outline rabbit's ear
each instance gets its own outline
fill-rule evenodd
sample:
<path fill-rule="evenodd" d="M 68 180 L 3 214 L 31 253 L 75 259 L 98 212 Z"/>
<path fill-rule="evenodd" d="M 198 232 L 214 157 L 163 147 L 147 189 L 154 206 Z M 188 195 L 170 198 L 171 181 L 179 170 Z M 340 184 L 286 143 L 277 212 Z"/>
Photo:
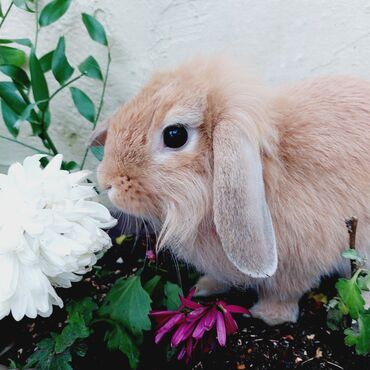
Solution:
<path fill-rule="evenodd" d="M 96 127 L 92 133 L 88 141 L 88 147 L 104 146 L 106 140 L 108 127 L 109 125 L 109 120 L 106 120 L 96 126 Z"/>
<path fill-rule="evenodd" d="M 214 195 L 213 206 L 215 226 L 225 252 L 230 261 L 242 272 L 252 277 L 269 277 L 277 270 L 277 253 L 275 237 L 271 216 L 265 197 L 261 157 L 259 151 L 236 125 L 226 122 L 220 122 L 214 129 L 213 143 L 214 157 L 214 178 L 213 189 Z"/>

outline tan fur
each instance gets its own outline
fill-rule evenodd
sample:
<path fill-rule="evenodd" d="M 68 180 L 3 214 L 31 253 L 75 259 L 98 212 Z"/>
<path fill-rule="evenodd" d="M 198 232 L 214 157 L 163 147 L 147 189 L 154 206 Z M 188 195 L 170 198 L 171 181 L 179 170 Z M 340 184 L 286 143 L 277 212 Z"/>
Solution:
<path fill-rule="evenodd" d="M 320 78 L 277 89 L 266 88 L 249 76 L 245 77 L 240 68 L 226 61 L 197 59 L 172 70 L 160 73 L 134 98 L 126 104 L 111 118 L 106 141 L 104 159 L 97 172 L 101 188 L 113 187 L 110 191 L 111 200 L 126 212 L 146 218 L 161 227 L 159 246 L 169 246 L 176 256 L 194 265 L 209 277 L 204 281 L 215 290 L 226 285 L 254 286 L 259 292 L 259 301 L 253 309 L 255 315 L 272 324 L 296 320 L 298 313 L 298 301 L 302 294 L 317 284 L 323 275 L 338 271 L 345 272 L 349 265 L 339 255 L 347 246 L 349 240 L 343 219 L 353 215 L 359 216 L 358 250 L 370 258 L 370 83 L 356 78 L 342 77 Z M 275 274 L 267 278 L 252 278 L 241 272 L 227 256 L 217 234 L 213 218 L 213 140 L 215 126 L 226 121 L 253 147 L 258 148 L 262 159 L 266 198 L 272 217 L 278 250 L 278 266 Z M 196 125 L 198 136 L 196 148 L 189 152 L 175 151 L 164 162 L 156 160 L 155 138 L 160 137 L 163 121 L 180 110 L 190 112 L 199 110 L 203 118 Z M 228 220 L 235 233 L 245 221 L 238 219 L 236 211 Z M 256 247 L 246 241 L 240 244 L 239 256 L 244 256 L 242 252 Z M 248 191 L 247 184 L 239 183 L 240 189 Z M 94 139 L 103 140 L 103 130 Z M 234 206 L 247 207 L 246 203 Z M 235 167 L 247 164 L 235 163 Z"/>

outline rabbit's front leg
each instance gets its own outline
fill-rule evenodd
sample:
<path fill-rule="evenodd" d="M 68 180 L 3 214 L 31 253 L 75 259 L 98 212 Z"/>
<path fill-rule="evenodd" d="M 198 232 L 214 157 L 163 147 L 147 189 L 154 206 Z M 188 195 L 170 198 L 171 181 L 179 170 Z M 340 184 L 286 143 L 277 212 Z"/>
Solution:
<path fill-rule="evenodd" d="M 295 299 L 289 299 L 283 300 L 273 296 L 265 297 L 261 296 L 259 300 L 251 309 L 252 316 L 258 318 L 262 320 L 271 326 L 281 324 L 285 322 L 296 322 L 298 318 L 299 314 L 299 308 L 298 303 L 300 296 Z"/>
<path fill-rule="evenodd" d="M 205 297 L 209 296 L 223 293 L 227 292 L 230 288 L 227 284 L 216 280 L 209 275 L 205 275 L 200 278 L 199 279 L 195 286 L 196 288 L 195 296 L 201 296 Z"/>

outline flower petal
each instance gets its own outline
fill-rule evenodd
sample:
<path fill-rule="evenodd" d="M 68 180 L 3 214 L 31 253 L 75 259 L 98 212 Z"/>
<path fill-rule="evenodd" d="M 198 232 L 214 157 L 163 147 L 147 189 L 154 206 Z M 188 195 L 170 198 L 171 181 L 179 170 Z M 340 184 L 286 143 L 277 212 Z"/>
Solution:
<path fill-rule="evenodd" d="M 237 332 L 238 328 L 237 324 L 229 311 L 225 310 L 223 313 L 225 319 L 226 331 L 227 335 L 231 335 Z"/>
<path fill-rule="evenodd" d="M 185 322 L 182 324 L 180 326 L 173 335 L 171 339 L 171 346 L 173 347 L 177 347 L 179 343 L 186 340 L 191 336 L 192 332 L 193 331 L 196 324 L 196 322 L 191 321 L 189 322 Z"/>
<path fill-rule="evenodd" d="M 249 315 L 252 313 L 247 309 L 243 307 L 236 305 L 224 305 L 224 308 L 228 311 L 232 313 L 248 314 Z"/>
<path fill-rule="evenodd" d="M 217 335 L 217 339 L 219 343 L 220 346 L 225 346 L 226 342 L 226 330 L 224 318 L 221 312 L 217 310 L 216 315 L 216 323 Z"/>
<path fill-rule="evenodd" d="M 175 326 L 179 324 L 185 320 L 185 315 L 182 313 L 178 313 L 174 316 L 163 325 L 157 332 L 155 336 L 155 343 L 157 344 L 160 342 L 164 335 L 171 331 Z"/>

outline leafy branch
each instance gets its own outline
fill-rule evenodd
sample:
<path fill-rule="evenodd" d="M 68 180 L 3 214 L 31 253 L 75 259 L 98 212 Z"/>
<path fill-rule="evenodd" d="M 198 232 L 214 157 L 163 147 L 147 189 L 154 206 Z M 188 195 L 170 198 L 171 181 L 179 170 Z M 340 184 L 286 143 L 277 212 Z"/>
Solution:
<path fill-rule="evenodd" d="M 364 299 L 364 293 L 370 291 L 370 272 L 366 267 L 366 260 L 356 251 L 355 246 L 357 223 L 357 217 L 346 221 L 347 228 L 350 236 L 350 248 L 341 254 L 343 257 L 349 259 L 351 263 L 351 269 L 352 275 L 350 279 L 340 278 L 336 284 L 338 296 L 332 299 L 327 305 L 328 313 L 328 325 L 332 330 L 344 329 L 345 339 L 345 343 L 349 346 L 355 346 L 356 352 L 360 355 L 365 355 L 370 353 L 370 309 L 366 307 L 366 303 Z"/>
<path fill-rule="evenodd" d="M 29 39 L 0 39 L 0 71 L 11 80 L 9 81 L 0 81 L 0 100 L 2 117 L 6 127 L 12 137 L 0 136 L 1 139 L 10 141 L 39 153 L 55 155 L 59 152 L 49 132 L 52 119 L 52 114 L 50 110 L 50 102 L 62 91 L 69 87 L 72 100 L 78 112 L 95 127 L 100 117 L 105 95 L 111 60 L 111 55 L 107 37 L 104 28 L 96 18 L 88 14 L 82 13 L 82 21 L 91 39 L 103 45 L 107 48 L 108 59 L 104 78 L 98 63 L 93 56 L 88 56 L 76 67 L 71 66 L 65 53 L 65 38 L 61 36 L 55 49 L 39 58 L 37 54 L 38 39 L 44 28 L 59 20 L 68 10 L 72 0 L 52 0 L 41 9 L 38 0 L 13 0 L 3 16 L 0 9 L 1 24 L 6 19 L 13 5 L 34 14 L 36 25 L 33 44 Z M 73 85 L 83 77 L 94 79 L 102 82 L 102 92 L 98 104 L 97 114 L 95 112 L 95 105 L 86 93 Z M 33 136 L 39 137 L 46 150 L 41 150 L 16 139 L 24 123 L 28 123 L 31 127 Z M 60 85 L 53 93 L 49 94 L 48 80 L 47 75 L 50 71 Z M 64 163 L 64 167 L 70 169 L 77 167 L 83 168 L 90 149 L 86 148 L 80 166 L 75 162 Z M 28 56 L 24 50 L 13 46 L 17 44 L 29 49 Z M 23 68 L 28 57 L 29 63 L 29 72 Z M 75 75 L 76 68 L 81 73 Z"/>

